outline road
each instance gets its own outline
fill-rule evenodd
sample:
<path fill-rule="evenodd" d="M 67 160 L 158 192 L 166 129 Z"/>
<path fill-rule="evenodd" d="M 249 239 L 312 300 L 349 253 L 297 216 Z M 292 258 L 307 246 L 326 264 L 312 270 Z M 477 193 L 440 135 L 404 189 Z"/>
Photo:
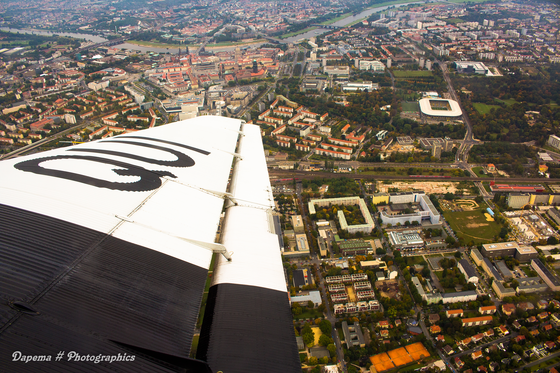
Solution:
<path fill-rule="evenodd" d="M 84 128 L 92 123 L 88 121 L 75 126 L 74 126 L 55 134 L 37 141 L 37 142 L 27 145 L 21 148 L 15 150 L 7 154 L 0 158 L 1 159 L 8 159 L 16 157 L 22 155 L 35 149 L 47 143 L 57 139 L 66 135 L 72 132 Z"/>
<path fill-rule="evenodd" d="M 427 340 L 435 347 L 435 342 L 430 334 L 427 329 L 425 325 L 423 312 L 421 311 L 419 315 L 419 323 L 422 330 Z M 457 372 L 454 367 L 450 362 L 447 356 L 446 356 L 442 353 L 440 349 L 436 348 L 437 353 L 447 366 L 451 369 L 453 373 L 457 373 Z"/>
<path fill-rule="evenodd" d="M 452 355 L 453 358 L 458 357 L 465 355 L 470 354 L 476 351 L 481 350 L 490 345 L 497 345 L 510 339 L 515 338 L 518 334 L 515 332 L 513 332 L 508 335 L 492 341 L 479 345 L 468 350 L 463 351 Z"/>
<path fill-rule="evenodd" d="M 346 368 L 344 358 L 344 354 L 341 342 L 335 327 L 336 322 L 336 318 L 332 313 L 330 305 L 329 305 L 327 292 L 325 286 L 325 282 L 322 277 L 321 270 L 321 261 L 319 258 L 317 253 L 311 253 L 310 257 L 310 261 L 315 268 L 317 273 L 317 277 L 316 279 L 318 282 L 325 308 L 325 317 L 331 324 L 333 328 L 333 338 L 337 351 L 337 359 L 341 364 L 344 372 L 346 372 Z M 296 193 L 300 211 L 301 213 L 305 228 L 309 238 L 312 228 L 310 220 L 306 213 L 301 195 L 302 190 L 300 182 L 296 187 Z"/>
<path fill-rule="evenodd" d="M 471 177 L 457 177 L 435 178 L 428 175 L 419 175 L 412 178 L 408 175 L 394 175 L 366 174 L 360 173 L 356 174 L 350 173 L 340 173 L 321 171 L 306 171 L 292 170 L 270 169 L 269 174 L 271 179 L 280 178 L 294 178 L 303 179 L 326 178 L 338 178 L 345 177 L 355 179 L 396 180 L 420 180 L 443 181 L 489 181 L 489 178 Z M 548 179 L 538 178 L 526 178 L 515 177 L 506 179 L 508 183 L 541 183 L 546 180 L 547 183 L 556 183 L 560 182 L 560 178 L 552 178 Z"/>
<path fill-rule="evenodd" d="M 466 134 L 457 152 L 455 162 L 458 166 L 465 170 L 468 170 L 474 177 L 475 175 L 468 163 L 468 153 L 474 144 L 481 143 L 474 139 L 472 125 L 458 96 L 450 78 L 446 62 L 440 61 L 436 59 L 435 61 L 441 69 L 444 79 L 447 83 L 448 91 L 454 101 L 455 100 L 459 104 L 463 113 L 462 117 L 466 128 Z"/>
<path fill-rule="evenodd" d="M 524 369 L 530 370 L 530 368 L 534 366 L 556 357 L 560 356 L 560 350 L 556 352 L 542 358 L 536 360 L 521 367 L 516 372 L 521 373 Z"/>

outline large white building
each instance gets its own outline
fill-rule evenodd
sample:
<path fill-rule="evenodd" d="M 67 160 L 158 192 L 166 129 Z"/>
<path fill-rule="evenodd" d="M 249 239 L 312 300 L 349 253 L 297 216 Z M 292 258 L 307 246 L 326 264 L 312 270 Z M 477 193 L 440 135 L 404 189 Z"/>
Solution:
<path fill-rule="evenodd" d="M 474 73 L 484 75 L 488 75 L 489 71 L 489 69 L 482 62 L 464 61 L 456 61 L 455 66 L 457 70 L 457 72 L 462 73 Z"/>
<path fill-rule="evenodd" d="M 424 98 L 419 100 L 419 104 L 421 113 L 426 116 L 431 118 L 444 119 L 455 119 L 462 116 L 462 111 L 459 105 L 456 101 L 450 99 L 430 98 Z"/>
<path fill-rule="evenodd" d="M 366 91 L 370 92 L 374 90 L 377 90 L 379 86 L 378 83 L 373 83 L 370 81 L 365 81 L 362 83 L 346 83 L 342 85 L 342 90 L 345 91 Z"/>
<path fill-rule="evenodd" d="M 393 193 L 389 194 L 389 203 L 397 204 L 412 203 L 419 203 L 422 209 L 423 210 L 416 213 L 391 215 L 382 210 L 380 214 L 383 224 L 388 224 L 397 225 L 397 223 L 404 225 L 407 221 L 411 223 L 416 222 L 421 223 L 422 220 L 427 220 L 429 219 L 432 224 L 437 224 L 440 220 L 440 215 L 439 213 L 427 195 L 423 192 L 409 192 L 405 193 Z"/>
<path fill-rule="evenodd" d="M 355 62 L 355 67 L 356 67 L 360 70 L 370 70 L 376 72 L 382 72 L 385 70 L 385 66 L 382 62 L 375 60 L 370 60 L 356 59 Z"/>

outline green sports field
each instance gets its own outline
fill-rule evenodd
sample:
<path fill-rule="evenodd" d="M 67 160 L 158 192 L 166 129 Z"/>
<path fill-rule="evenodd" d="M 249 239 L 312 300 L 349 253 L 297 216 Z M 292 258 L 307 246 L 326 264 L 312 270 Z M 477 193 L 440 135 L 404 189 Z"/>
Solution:
<path fill-rule="evenodd" d="M 473 105 L 476 110 L 479 114 L 485 114 L 489 113 L 492 108 L 500 108 L 500 106 L 498 105 L 487 105 L 489 104 L 475 102 Z"/>
<path fill-rule="evenodd" d="M 491 221 L 487 221 L 485 215 L 483 214 L 486 210 L 486 206 L 484 203 L 481 207 L 472 211 L 445 211 L 444 214 L 445 219 L 456 234 L 458 238 L 463 237 L 466 244 L 472 240 L 475 244 L 484 243 L 488 243 L 494 241 L 494 237 L 500 234 L 501 226 L 495 222 Z"/>

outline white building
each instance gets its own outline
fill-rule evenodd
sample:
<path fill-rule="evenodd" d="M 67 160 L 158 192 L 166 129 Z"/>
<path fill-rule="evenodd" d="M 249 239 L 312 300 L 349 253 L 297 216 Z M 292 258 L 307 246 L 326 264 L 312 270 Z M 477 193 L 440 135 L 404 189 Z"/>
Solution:
<path fill-rule="evenodd" d="M 355 64 L 356 67 L 360 70 L 370 70 L 376 72 L 382 72 L 385 70 L 385 66 L 382 62 L 375 60 L 370 60 L 356 59 Z"/>
<path fill-rule="evenodd" d="M 379 87 L 378 83 L 373 83 L 370 81 L 365 81 L 362 83 L 346 83 L 342 85 L 342 90 L 346 92 L 351 91 L 366 91 L 370 92 L 374 90 L 377 90 Z"/>
<path fill-rule="evenodd" d="M 559 137 L 555 135 L 550 135 L 548 140 L 547 143 L 549 145 L 557 149 L 560 149 L 560 137 Z"/>
<path fill-rule="evenodd" d="M 440 215 L 439 213 L 427 195 L 423 192 L 410 192 L 406 193 L 393 193 L 389 194 L 389 203 L 397 204 L 408 203 L 419 203 L 422 209 L 422 211 L 416 213 L 395 215 L 390 215 L 383 211 L 380 214 L 383 224 L 388 224 L 397 225 L 398 222 L 402 225 L 409 221 L 410 223 L 415 222 L 421 223 L 422 220 L 430 220 L 432 224 L 437 224 L 440 220 Z"/>

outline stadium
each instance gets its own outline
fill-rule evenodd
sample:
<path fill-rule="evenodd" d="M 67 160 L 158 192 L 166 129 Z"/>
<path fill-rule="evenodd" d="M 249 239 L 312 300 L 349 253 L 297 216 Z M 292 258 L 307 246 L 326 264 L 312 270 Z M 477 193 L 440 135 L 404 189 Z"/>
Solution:
<path fill-rule="evenodd" d="M 459 105 L 456 101 L 450 99 L 432 98 L 424 98 L 419 100 L 419 104 L 422 115 L 430 119 L 440 119 L 453 120 L 458 118 L 462 116 L 462 111 Z"/>

